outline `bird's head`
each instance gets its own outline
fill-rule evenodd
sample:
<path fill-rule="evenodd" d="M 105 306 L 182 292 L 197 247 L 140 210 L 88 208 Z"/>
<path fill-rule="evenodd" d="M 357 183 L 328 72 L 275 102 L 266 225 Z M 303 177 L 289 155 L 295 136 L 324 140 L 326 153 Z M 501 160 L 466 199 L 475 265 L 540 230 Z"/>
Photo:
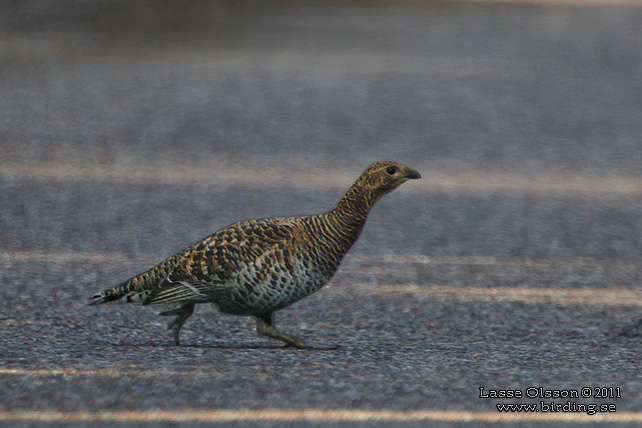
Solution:
<path fill-rule="evenodd" d="M 374 202 L 386 194 L 390 192 L 409 180 L 421 178 L 421 174 L 417 171 L 411 168 L 398 163 L 387 161 L 377 162 L 369 166 L 361 175 L 356 184 L 374 197 Z"/>
<path fill-rule="evenodd" d="M 332 215 L 337 215 L 349 220 L 347 222 L 354 220 L 361 228 L 371 207 L 382 197 L 409 180 L 421 178 L 421 174 L 417 171 L 413 169 L 395 162 L 385 161 L 373 163 L 365 170 L 330 213 Z"/>

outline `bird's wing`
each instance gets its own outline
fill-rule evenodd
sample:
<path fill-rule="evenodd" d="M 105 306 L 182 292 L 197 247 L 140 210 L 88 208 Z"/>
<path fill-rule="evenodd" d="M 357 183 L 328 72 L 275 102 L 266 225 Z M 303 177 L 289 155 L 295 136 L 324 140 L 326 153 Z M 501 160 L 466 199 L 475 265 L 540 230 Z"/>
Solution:
<path fill-rule="evenodd" d="M 162 304 L 169 305 L 183 303 L 205 303 L 211 301 L 216 298 L 216 294 L 223 293 L 224 287 L 217 287 L 212 284 L 193 282 L 186 280 L 180 280 L 174 281 L 168 278 L 166 278 L 151 291 L 143 304 L 145 305 L 154 304 Z"/>
<path fill-rule="evenodd" d="M 143 304 L 156 304 L 205 303 L 217 300 L 217 296 L 228 295 L 233 287 L 239 284 L 238 275 L 248 266 L 272 251 L 275 244 L 289 243 L 297 222 L 292 218 L 274 218 L 268 219 L 250 220 L 236 223 L 225 228 L 186 249 L 175 256 L 175 267 L 167 276 L 152 289 Z"/>
<path fill-rule="evenodd" d="M 202 245 L 202 241 L 176 255 L 175 267 L 166 277 L 151 289 L 142 305 L 157 304 L 163 304 L 167 305 L 187 303 L 205 303 L 215 300 L 217 296 L 229 292 L 230 265 L 223 259 L 217 255 L 224 250 L 220 247 L 208 252 L 208 245 Z"/>

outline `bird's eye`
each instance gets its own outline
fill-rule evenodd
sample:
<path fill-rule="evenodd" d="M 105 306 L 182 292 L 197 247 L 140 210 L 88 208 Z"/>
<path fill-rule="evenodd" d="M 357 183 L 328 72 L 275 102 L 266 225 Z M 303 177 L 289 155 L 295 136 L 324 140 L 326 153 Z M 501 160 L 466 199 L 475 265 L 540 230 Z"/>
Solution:
<path fill-rule="evenodd" d="M 387 174 L 392 175 L 393 175 L 397 172 L 397 168 L 393 166 L 391 166 L 386 169 Z"/>

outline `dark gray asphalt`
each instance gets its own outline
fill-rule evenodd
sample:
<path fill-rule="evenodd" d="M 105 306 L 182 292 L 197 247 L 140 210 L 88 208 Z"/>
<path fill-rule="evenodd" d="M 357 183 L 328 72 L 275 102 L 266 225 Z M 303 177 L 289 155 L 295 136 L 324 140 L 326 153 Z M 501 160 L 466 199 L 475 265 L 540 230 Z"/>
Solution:
<path fill-rule="evenodd" d="M 0 426 L 116 424 L 173 426 L 180 414 L 189 426 L 226 421 L 211 412 L 207 419 L 190 411 L 244 410 L 234 425 L 496 426 L 519 423 L 492 419 L 498 403 L 540 403 L 538 399 L 479 399 L 480 389 L 619 387 L 622 398 L 572 400 L 581 403 L 611 403 L 632 427 L 642 423 L 641 337 L 619 337 L 620 330 L 642 318 L 642 198 L 642 5 L 414 2 L 188 2 L 60 1 L 52 5 L 29 1 L 4 4 L 0 23 Z M 256 335 L 250 319 L 219 315 L 203 305 L 182 331 L 183 348 L 175 348 L 154 308 L 86 306 L 85 298 L 150 266 L 222 226 L 242 218 L 317 212 L 330 208 L 366 165 L 389 158 L 416 167 L 424 176 L 382 200 L 373 211 L 361 238 L 330 287 L 277 314 L 277 326 L 312 343 L 341 346 L 331 351 L 294 351 Z M 378 410 L 436 412 L 422 420 L 357 420 Z M 350 410 L 342 423 L 325 416 L 291 421 L 292 410 Z M 570 426 L 587 422 L 562 416 L 547 422 L 523 420 L 520 426 Z M 281 416 L 258 422 L 258 410 L 284 410 Z M 172 416 L 141 420 L 149 410 L 167 410 Z M 479 410 L 467 423 L 456 415 Z"/>

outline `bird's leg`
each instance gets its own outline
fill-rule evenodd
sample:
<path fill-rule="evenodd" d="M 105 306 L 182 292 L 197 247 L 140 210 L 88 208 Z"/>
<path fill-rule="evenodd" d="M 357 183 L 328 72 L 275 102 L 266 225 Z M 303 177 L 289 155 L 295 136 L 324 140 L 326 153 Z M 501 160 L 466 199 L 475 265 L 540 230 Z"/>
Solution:
<path fill-rule="evenodd" d="M 168 324 L 167 329 L 173 331 L 174 341 L 176 346 L 179 346 L 180 344 L 179 338 L 180 330 L 188 318 L 194 313 L 195 303 L 187 303 L 180 307 L 172 310 L 166 311 L 159 313 L 160 316 L 176 316 L 176 318 Z"/>
<path fill-rule="evenodd" d="M 272 315 L 260 317 L 256 317 L 257 325 L 257 332 L 262 335 L 283 341 L 289 346 L 304 349 L 309 349 L 313 347 L 303 340 L 298 338 L 281 332 L 274 327 Z"/>

